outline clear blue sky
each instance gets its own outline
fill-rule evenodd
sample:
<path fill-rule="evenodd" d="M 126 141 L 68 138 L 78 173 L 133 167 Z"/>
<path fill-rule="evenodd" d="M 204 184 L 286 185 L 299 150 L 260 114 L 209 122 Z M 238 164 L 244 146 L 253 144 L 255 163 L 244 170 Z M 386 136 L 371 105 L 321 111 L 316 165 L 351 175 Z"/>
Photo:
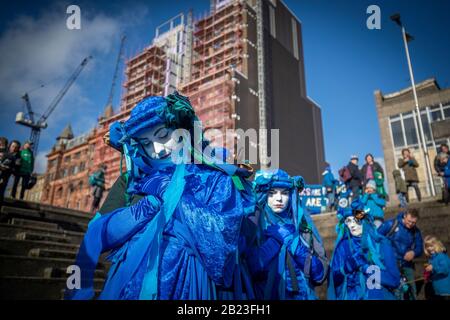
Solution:
<path fill-rule="evenodd" d="M 450 1 L 440 0 L 427 1 L 303 0 L 285 0 L 286 3 L 302 22 L 307 85 L 308 95 L 322 107 L 326 157 L 335 170 L 346 162 L 351 154 L 358 154 L 361 158 L 369 151 L 377 157 L 383 157 L 373 93 L 377 88 L 389 93 L 409 86 L 409 76 L 399 28 L 390 21 L 389 16 L 399 11 L 407 29 L 416 39 L 409 44 L 417 83 L 434 76 L 442 87 L 450 87 L 450 27 L 449 23 Z M 45 87 L 30 93 L 32 103 L 38 112 L 43 110 L 84 56 L 92 54 L 94 58 L 80 76 L 49 121 L 49 128 L 42 132 L 38 158 L 39 170 L 43 168 L 46 153 L 55 142 L 55 138 L 69 122 L 77 135 L 94 127 L 107 99 L 121 32 L 127 35 L 125 55 L 130 57 L 151 42 L 156 26 L 182 11 L 194 10 L 195 18 L 209 11 L 209 0 L 185 1 L 55 1 L 45 0 L 2 3 L 0 17 L 0 135 L 23 140 L 29 136 L 29 130 L 14 124 L 15 113 L 22 110 L 21 94 L 48 82 Z M 82 31 L 70 31 L 65 28 L 66 15 L 65 8 L 70 4 L 80 5 L 82 12 Z M 381 7 L 381 30 L 367 30 L 366 25 L 366 9 L 371 3 Z M 121 92 L 117 89 L 114 101 L 117 109 Z"/>

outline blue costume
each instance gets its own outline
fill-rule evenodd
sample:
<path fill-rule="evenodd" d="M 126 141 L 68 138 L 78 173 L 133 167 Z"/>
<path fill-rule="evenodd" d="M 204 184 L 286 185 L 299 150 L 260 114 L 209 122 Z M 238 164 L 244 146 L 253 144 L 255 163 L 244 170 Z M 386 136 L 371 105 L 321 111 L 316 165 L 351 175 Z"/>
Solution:
<path fill-rule="evenodd" d="M 205 159 L 200 150 L 191 145 L 189 156 L 201 162 L 175 164 L 170 161 L 160 161 L 149 158 L 142 145 L 136 138 L 139 132 L 163 123 L 167 128 L 193 130 L 197 119 L 188 99 L 176 93 L 167 97 L 151 97 L 142 101 L 132 110 L 130 118 L 126 122 L 113 124 L 110 129 L 111 146 L 123 150 L 127 161 L 128 186 L 127 194 L 143 196 L 139 201 L 103 215 L 97 214 L 90 223 L 79 251 L 76 263 L 82 269 L 81 289 L 66 290 L 66 299 L 90 299 L 94 296 L 93 287 L 93 276 L 100 254 L 110 251 L 111 267 L 99 299 L 216 299 L 221 297 L 221 292 L 236 288 L 233 297 L 242 298 L 242 288 L 249 283 L 241 284 L 238 250 L 242 220 L 249 212 L 253 212 L 255 206 L 250 197 L 245 198 L 246 182 L 240 168 L 231 165 L 215 166 L 213 159 Z"/>
<path fill-rule="evenodd" d="M 395 299 L 396 290 L 400 284 L 400 273 L 399 273 L 394 252 L 388 240 L 377 233 L 370 216 L 366 215 L 362 220 L 362 234 L 360 237 L 352 236 L 348 228 L 344 223 L 345 219 L 353 214 L 356 210 L 364 212 L 364 205 L 358 200 L 353 201 L 350 207 L 344 208 L 338 211 L 339 222 L 337 226 L 337 238 L 332 258 L 328 286 L 328 299 L 333 300 L 364 300 L 368 299 L 381 300 L 388 300 Z M 368 280 L 375 271 L 372 266 L 378 266 L 380 273 L 379 282 L 379 286 L 368 286 Z"/>
<path fill-rule="evenodd" d="M 254 189 L 256 193 L 258 208 L 256 216 L 258 227 L 258 233 L 253 245 L 246 249 L 247 260 L 254 282 L 256 297 L 260 299 L 292 299 L 301 300 L 316 299 L 314 287 L 325 280 L 328 267 L 324 249 L 319 235 L 308 213 L 303 208 L 298 196 L 304 184 L 302 177 L 290 178 L 286 172 L 277 170 L 273 172 L 263 171 L 257 171 L 254 182 Z M 289 205 L 282 213 L 276 213 L 267 206 L 268 191 L 273 188 L 284 188 L 289 190 Z"/>

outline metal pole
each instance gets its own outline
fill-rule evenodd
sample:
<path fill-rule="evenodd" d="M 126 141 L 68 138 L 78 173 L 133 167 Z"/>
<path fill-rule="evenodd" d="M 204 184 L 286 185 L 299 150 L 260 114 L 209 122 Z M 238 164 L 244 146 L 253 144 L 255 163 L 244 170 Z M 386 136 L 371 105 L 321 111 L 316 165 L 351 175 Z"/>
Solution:
<path fill-rule="evenodd" d="M 412 66 L 409 53 L 405 28 L 402 25 L 402 32 L 405 48 L 411 81 L 413 92 L 414 97 L 417 116 L 418 118 L 419 132 L 421 143 L 418 145 L 422 144 L 424 157 L 426 166 L 427 178 L 429 186 L 431 191 L 431 195 L 434 196 L 436 195 L 433 180 L 430 161 L 426 143 L 420 112 L 418 100 L 416 91 L 414 78 L 413 73 Z"/>

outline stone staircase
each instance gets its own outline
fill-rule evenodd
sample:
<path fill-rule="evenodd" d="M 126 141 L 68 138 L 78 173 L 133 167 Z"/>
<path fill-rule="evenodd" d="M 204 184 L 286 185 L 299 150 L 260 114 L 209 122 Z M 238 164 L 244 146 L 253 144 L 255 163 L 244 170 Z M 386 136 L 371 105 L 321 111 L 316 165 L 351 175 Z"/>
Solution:
<path fill-rule="evenodd" d="M 431 199 L 420 203 L 413 203 L 409 206 L 419 209 L 420 218 L 417 225 L 421 231 L 423 238 L 427 235 L 435 235 L 443 242 L 446 248 L 450 248 L 450 207 Z M 324 242 L 327 255 L 330 260 L 336 237 L 335 228 L 337 220 L 335 211 L 318 215 L 314 215 L 313 219 Z M 425 256 L 416 259 L 416 279 L 423 277 L 423 265 L 426 261 Z M 386 220 L 396 217 L 401 209 L 394 207 L 387 207 L 385 214 Z M 320 299 L 326 299 L 326 295 L 327 281 L 321 286 L 315 289 Z M 423 280 L 416 283 L 418 290 L 423 286 Z M 419 299 L 424 299 L 423 290 L 420 290 L 419 295 Z"/>
<path fill-rule="evenodd" d="M 52 299 L 62 299 L 67 277 L 66 268 L 73 263 L 84 233 L 91 216 L 85 213 L 63 208 L 57 208 L 41 204 L 7 199 L 0 212 L 0 299 Z M 418 209 L 421 216 L 418 225 L 424 235 L 433 234 L 437 236 L 443 241 L 447 248 L 450 248 L 450 208 L 434 201 L 411 204 Z M 324 241 L 329 258 L 334 247 L 335 235 L 336 216 L 334 212 L 313 216 L 316 225 Z M 95 275 L 95 287 L 97 294 L 102 287 L 109 265 L 102 258 Z M 423 257 L 417 260 L 417 279 L 422 276 L 425 259 Z M 326 282 L 316 289 L 320 299 L 326 299 Z M 386 213 L 386 220 L 395 217 L 399 211 L 397 208 L 387 208 Z M 420 297 L 424 298 L 422 289 Z"/>
<path fill-rule="evenodd" d="M 66 273 L 67 267 L 73 264 L 88 223 L 91 217 L 85 213 L 63 208 L 57 208 L 41 204 L 7 199 L 0 212 L 0 298 L 9 300 L 24 299 L 46 299 L 53 300 L 62 298 L 68 274 Z M 106 275 L 108 264 L 100 263 L 95 275 L 94 285 L 97 290 L 101 288 Z"/>

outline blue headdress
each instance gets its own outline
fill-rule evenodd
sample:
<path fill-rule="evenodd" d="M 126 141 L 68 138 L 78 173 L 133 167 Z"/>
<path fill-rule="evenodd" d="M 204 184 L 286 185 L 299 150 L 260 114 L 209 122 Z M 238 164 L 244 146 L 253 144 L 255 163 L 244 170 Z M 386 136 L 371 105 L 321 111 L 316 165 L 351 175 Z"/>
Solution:
<path fill-rule="evenodd" d="M 188 98 L 176 92 L 166 97 L 154 96 L 146 98 L 137 104 L 131 112 L 129 119 L 124 122 L 114 122 L 110 127 L 110 135 L 109 144 L 116 149 L 121 151 L 125 157 L 127 166 L 128 176 L 132 179 L 139 177 L 141 172 L 150 173 L 152 168 L 142 147 L 134 138 L 142 131 L 153 127 L 157 125 L 162 124 L 169 128 L 176 129 L 180 128 L 192 131 L 196 125 L 201 125 Z"/>
<path fill-rule="evenodd" d="M 299 194 L 304 188 L 304 179 L 300 176 L 290 177 L 287 172 L 280 169 L 275 170 L 260 170 L 256 172 L 254 181 L 253 182 L 253 188 L 255 192 L 257 204 L 261 211 L 268 210 L 267 203 L 268 192 L 274 188 L 285 188 L 290 190 L 290 195 L 289 214 L 292 219 L 297 230 L 302 227 L 310 229 L 318 240 L 321 241 L 320 235 L 316 229 L 309 214 L 301 202 Z M 261 226 L 264 228 L 267 226 L 263 225 Z"/>

